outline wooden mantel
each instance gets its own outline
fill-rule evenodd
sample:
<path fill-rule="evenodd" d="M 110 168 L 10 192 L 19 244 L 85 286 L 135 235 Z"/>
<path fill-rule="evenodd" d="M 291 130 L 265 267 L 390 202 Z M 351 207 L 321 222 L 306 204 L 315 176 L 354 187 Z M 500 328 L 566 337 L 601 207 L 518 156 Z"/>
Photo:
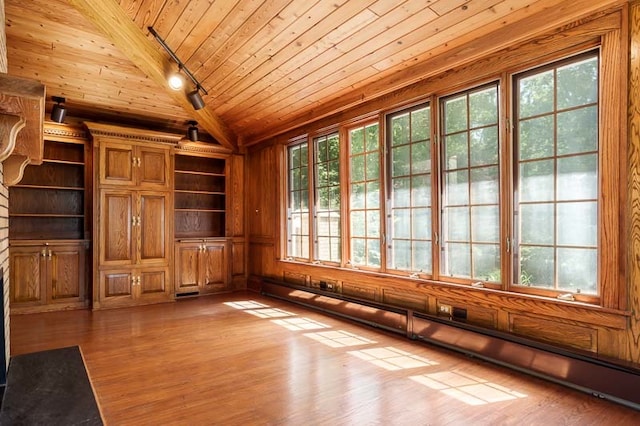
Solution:
<path fill-rule="evenodd" d="M 38 81 L 14 77 L 0 73 L 0 160 L 3 164 L 4 172 L 4 184 L 8 186 L 17 184 L 22 178 L 25 167 L 29 164 L 41 165 L 43 157 L 43 129 L 45 94 L 45 86 Z"/>

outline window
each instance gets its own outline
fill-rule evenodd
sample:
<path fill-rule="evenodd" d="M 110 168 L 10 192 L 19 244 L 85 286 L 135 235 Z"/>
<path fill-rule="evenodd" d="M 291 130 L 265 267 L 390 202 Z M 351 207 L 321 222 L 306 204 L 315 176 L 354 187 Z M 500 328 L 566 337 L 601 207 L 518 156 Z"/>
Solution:
<path fill-rule="evenodd" d="M 349 130 L 350 166 L 350 260 L 353 265 L 376 268 L 380 268 L 381 264 L 380 217 L 380 156 L 379 123 L 374 123 Z"/>
<path fill-rule="evenodd" d="M 514 285 L 525 286 L 573 293 L 598 294 L 598 270 L 599 152 L 598 129 L 598 54 L 591 54 L 523 74 L 515 77 L 515 98 L 516 116 L 514 173 L 516 177 L 515 216 Z"/>
<path fill-rule="evenodd" d="M 423 105 L 412 109 L 389 115 L 387 121 L 389 152 L 389 207 L 388 268 L 419 273 L 432 274 L 431 192 L 432 182 L 431 163 L 431 114 L 429 105 Z"/>
<path fill-rule="evenodd" d="M 296 258 L 352 266 L 359 268 L 472 286 L 478 281 L 492 289 L 556 297 L 570 292 L 575 299 L 614 308 L 622 305 L 617 267 L 619 258 L 620 156 L 625 147 L 619 143 L 623 132 L 613 126 L 601 128 L 601 117 L 618 117 L 617 111 L 609 112 L 621 96 L 599 98 L 600 85 L 618 81 L 612 68 L 600 67 L 602 47 L 595 50 L 502 78 L 444 96 L 431 95 L 430 101 L 346 126 L 338 132 L 315 137 L 288 146 L 288 256 Z M 340 134 L 346 135 L 346 146 L 340 147 Z M 348 160 L 340 167 L 340 149 Z M 341 228 L 341 212 L 349 221 Z M 308 206 L 314 206 L 312 219 Z M 509 92 L 510 100 L 500 96 Z"/>
<path fill-rule="evenodd" d="M 315 195 L 316 203 L 314 219 L 315 241 L 315 258 L 321 261 L 340 262 L 341 258 L 340 221 L 340 192 L 339 141 L 338 132 L 333 134 L 314 138 Z"/>
<path fill-rule="evenodd" d="M 486 281 L 500 282 L 500 249 L 499 188 L 498 85 L 495 84 L 444 98 L 440 101 L 442 154 L 442 256 L 441 275 Z"/>
<path fill-rule="evenodd" d="M 308 167 L 308 144 L 305 142 L 288 147 L 288 213 L 287 217 L 288 221 L 288 233 L 287 256 L 297 258 L 309 258 L 309 190 Z"/>

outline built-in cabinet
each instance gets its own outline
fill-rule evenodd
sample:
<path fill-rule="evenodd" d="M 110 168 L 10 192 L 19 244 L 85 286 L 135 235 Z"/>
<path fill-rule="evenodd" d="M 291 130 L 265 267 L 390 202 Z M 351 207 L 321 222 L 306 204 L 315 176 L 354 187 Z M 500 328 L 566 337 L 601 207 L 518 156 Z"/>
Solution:
<path fill-rule="evenodd" d="M 48 310 L 83 307 L 87 306 L 86 257 L 89 242 L 67 241 L 51 241 L 45 242 L 28 242 L 16 243 L 10 246 L 10 301 L 12 310 L 16 312 L 33 312 L 43 310 Z"/>
<path fill-rule="evenodd" d="M 226 240 L 214 241 L 203 240 L 191 242 L 177 241 L 175 247 L 175 287 L 176 295 L 205 294 L 227 290 L 228 280 L 227 254 L 228 250 Z"/>
<path fill-rule="evenodd" d="M 93 138 L 94 162 L 98 165 L 95 175 L 95 208 L 96 214 L 94 232 L 96 243 L 94 247 L 94 291 L 93 308 L 102 308 L 161 302 L 171 300 L 173 293 L 171 283 L 172 271 L 173 211 L 171 147 L 181 136 L 123 128 L 93 123 L 87 123 Z"/>
<path fill-rule="evenodd" d="M 88 277 L 87 253 L 90 243 L 90 204 L 90 178 L 91 164 L 86 136 L 82 128 L 46 123 L 44 134 L 43 161 L 41 165 L 30 165 L 26 167 L 21 180 L 9 188 L 9 214 L 10 306 L 13 313 L 88 307 Z"/>
<path fill-rule="evenodd" d="M 229 252 L 230 243 L 227 237 L 227 211 L 228 199 L 227 194 L 228 156 L 213 152 L 204 152 L 202 145 L 188 144 L 177 147 L 175 155 L 174 178 L 174 193 L 175 199 L 174 210 L 175 230 L 174 262 L 175 266 L 174 281 L 175 293 L 177 297 L 193 295 L 199 295 L 229 290 L 230 279 Z M 198 147 L 199 151 L 193 152 L 188 149 Z"/>
<path fill-rule="evenodd" d="M 85 123 L 89 133 L 82 128 L 50 123 L 56 130 L 45 140 L 43 165 L 27 167 L 22 180 L 10 189 L 9 213 L 11 304 L 12 312 L 75 308 L 91 306 L 95 309 L 171 301 L 175 297 L 209 294 L 241 288 L 246 285 L 242 203 L 243 163 L 241 157 L 213 144 L 183 141 L 183 136 L 96 123 Z"/>

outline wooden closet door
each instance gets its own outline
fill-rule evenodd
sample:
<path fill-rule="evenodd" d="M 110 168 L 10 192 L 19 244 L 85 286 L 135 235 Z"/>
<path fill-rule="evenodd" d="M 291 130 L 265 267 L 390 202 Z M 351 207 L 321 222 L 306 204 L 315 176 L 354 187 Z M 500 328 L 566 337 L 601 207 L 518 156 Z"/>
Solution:
<path fill-rule="evenodd" d="M 50 270 L 51 284 L 50 301 L 61 301 L 71 299 L 84 300 L 85 294 L 85 255 L 86 250 L 84 244 L 72 244 L 61 246 L 55 246 L 51 247 L 52 255 L 48 260 Z"/>
<path fill-rule="evenodd" d="M 205 249 L 202 253 L 202 267 L 203 273 L 202 284 L 202 288 L 204 292 L 220 291 L 226 289 L 227 277 L 226 242 L 210 242 L 206 244 Z"/>
<path fill-rule="evenodd" d="M 134 205 L 135 192 L 123 190 L 102 190 L 100 200 L 100 214 L 98 219 L 100 230 L 99 249 L 101 266 L 129 265 L 135 263 L 135 256 L 133 236 Z"/>
<path fill-rule="evenodd" d="M 137 223 L 139 244 L 139 263 L 143 264 L 156 263 L 161 263 L 165 264 L 169 257 L 169 250 L 170 232 L 168 215 L 169 203 L 169 195 L 165 192 L 146 192 L 139 192 L 139 219 Z"/>

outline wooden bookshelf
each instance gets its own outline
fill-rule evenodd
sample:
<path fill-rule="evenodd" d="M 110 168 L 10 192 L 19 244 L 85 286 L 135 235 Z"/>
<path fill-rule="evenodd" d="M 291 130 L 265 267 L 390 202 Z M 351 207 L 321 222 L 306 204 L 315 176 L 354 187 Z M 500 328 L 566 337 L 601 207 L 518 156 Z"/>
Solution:
<path fill-rule="evenodd" d="M 10 187 L 9 206 L 9 238 L 13 240 L 54 239 L 77 240 L 85 238 L 87 229 L 85 218 L 86 211 L 85 206 L 86 177 L 85 170 L 85 144 L 81 142 L 74 143 L 45 140 L 43 164 L 36 166 L 26 166 L 22 180 L 16 185 Z"/>
<path fill-rule="evenodd" d="M 226 160 L 222 158 L 213 158 L 176 154 L 175 159 L 174 177 L 175 187 L 174 199 L 175 207 L 175 239 L 194 238 L 213 238 L 225 236 L 226 211 Z"/>

